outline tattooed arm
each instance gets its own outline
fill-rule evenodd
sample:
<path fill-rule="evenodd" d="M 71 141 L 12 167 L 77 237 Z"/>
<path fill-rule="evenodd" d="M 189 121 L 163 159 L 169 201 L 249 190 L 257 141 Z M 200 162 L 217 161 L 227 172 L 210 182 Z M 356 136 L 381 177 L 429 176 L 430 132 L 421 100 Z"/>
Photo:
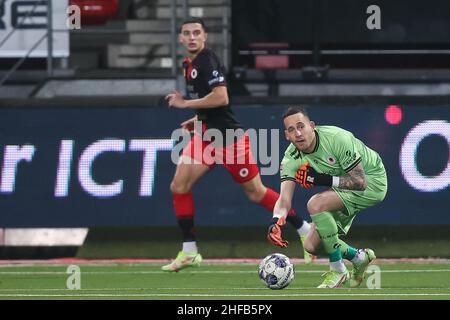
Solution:
<path fill-rule="evenodd" d="M 364 170 L 361 163 L 360 163 L 354 168 L 348 172 L 349 176 L 344 176 L 339 177 L 339 184 L 338 188 L 350 190 L 354 190 L 363 191 L 366 189 L 367 185 Z"/>

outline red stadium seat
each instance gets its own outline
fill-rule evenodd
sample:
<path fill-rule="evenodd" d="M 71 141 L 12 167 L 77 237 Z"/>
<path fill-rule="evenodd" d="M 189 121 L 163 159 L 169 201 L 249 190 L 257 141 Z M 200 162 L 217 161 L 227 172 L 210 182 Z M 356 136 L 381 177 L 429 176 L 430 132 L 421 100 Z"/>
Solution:
<path fill-rule="evenodd" d="M 119 0 L 70 0 L 70 5 L 77 5 L 81 10 L 81 18 L 82 24 L 95 25 L 100 24 L 104 24 L 108 20 L 116 17 L 118 13 L 119 9 Z"/>
<path fill-rule="evenodd" d="M 289 48 L 289 43 L 252 43 L 248 46 L 253 50 L 262 50 L 267 52 L 267 54 L 255 54 L 255 68 L 260 69 L 285 69 L 289 68 L 289 55 L 280 54 L 279 51 L 285 49 Z"/>
<path fill-rule="evenodd" d="M 255 67 L 258 69 L 285 69 L 289 68 L 289 57 L 286 55 L 259 55 L 255 56 Z"/>

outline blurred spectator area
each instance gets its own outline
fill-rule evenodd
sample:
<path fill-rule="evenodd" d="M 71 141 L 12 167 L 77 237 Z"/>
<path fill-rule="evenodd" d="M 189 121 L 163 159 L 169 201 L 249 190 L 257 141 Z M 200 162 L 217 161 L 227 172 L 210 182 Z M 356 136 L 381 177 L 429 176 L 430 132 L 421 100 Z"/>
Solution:
<path fill-rule="evenodd" d="M 339 1 L 327 0 L 286 0 L 282 1 L 264 0 L 241 0 L 232 2 L 232 48 L 233 74 L 235 78 L 276 95 L 279 91 L 269 88 L 282 83 L 327 82 L 365 82 L 449 80 L 450 58 L 450 2 L 446 0 L 401 0 L 397 1 L 381 0 L 375 2 L 366 0 L 343 0 Z M 373 12 L 368 13 L 368 7 L 375 4 L 379 7 L 380 29 L 369 29 L 366 23 Z"/>
<path fill-rule="evenodd" d="M 96 18 L 98 22 L 103 22 L 95 13 L 90 14 L 89 25 L 84 25 L 82 29 L 71 33 L 71 50 L 70 67 L 77 70 L 92 71 L 99 70 L 136 71 L 141 70 L 150 76 L 170 76 L 173 63 L 171 54 L 172 36 L 171 32 L 172 14 L 171 0 L 121 0 L 117 9 L 118 13 L 116 17 L 96 26 L 91 24 Z M 228 51 L 228 41 L 224 35 L 224 25 L 228 20 L 228 0 L 178 0 L 176 11 L 177 19 L 176 28 L 187 15 L 200 17 L 204 19 L 209 29 L 208 45 L 221 56 L 229 55 Z M 177 66 L 179 65 L 184 51 L 178 45 L 177 58 Z M 112 0 L 94 1 L 71 0 L 77 2 L 109 2 Z M 106 16 L 111 17 L 109 8 L 115 7 L 111 5 L 104 12 Z"/>
<path fill-rule="evenodd" d="M 180 66 L 184 53 L 177 40 L 178 26 L 183 20 L 189 16 L 204 18 L 209 30 L 208 45 L 228 64 L 230 55 L 229 36 L 230 0 L 69 0 L 69 5 L 77 5 L 81 10 L 81 30 L 70 30 L 70 55 L 68 59 L 55 59 L 55 78 L 67 76 L 80 78 L 87 77 L 115 78 L 119 77 L 134 78 L 148 77 L 153 78 L 165 78 L 174 76 L 172 49 L 173 45 L 177 46 L 176 63 L 176 69 Z M 47 62 L 45 58 L 28 58 L 22 64 L 19 70 L 12 75 L 7 83 L 34 83 L 46 78 L 45 68 Z M 8 71 L 19 58 L 2 58 L 0 62 L 0 77 Z M 173 38 L 172 30 L 176 30 Z M 176 10 L 172 10 L 174 3 Z"/>
<path fill-rule="evenodd" d="M 81 30 L 70 30 L 70 54 L 69 58 L 55 59 L 54 72 L 50 78 L 46 70 L 47 62 L 45 58 L 26 59 L 18 71 L 11 75 L 6 84 L 28 84 L 28 88 L 14 91 L 29 96 L 65 95 L 66 91 L 56 92 L 57 82 L 70 81 L 71 94 L 76 94 L 75 89 L 79 83 L 80 93 L 93 86 L 91 82 L 80 83 L 74 80 L 105 79 L 101 92 L 108 94 L 118 94 L 115 88 L 123 88 L 123 92 L 133 92 L 115 80 L 151 79 L 160 81 L 159 89 L 154 92 L 162 94 L 177 81 L 180 89 L 180 66 L 184 52 L 177 39 L 178 27 L 182 20 L 189 16 L 204 18 L 209 30 L 208 46 L 220 56 L 229 72 L 229 82 L 233 95 L 269 96 L 310 95 L 327 92 L 331 95 L 358 92 L 350 86 L 344 90 L 334 84 L 404 84 L 417 83 L 431 86 L 438 83 L 450 83 L 450 0 L 379 0 L 375 3 L 380 9 L 380 29 L 369 29 L 366 22 L 371 14 L 366 11 L 373 2 L 369 0 L 285 0 L 281 1 L 271 0 L 70 0 L 70 4 L 79 5 L 82 15 Z M 401 93 L 418 92 L 431 92 L 428 88 L 396 89 L 381 87 L 374 91 L 370 90 L 361 94 L 377 95 L 383 92 Z M 0 59 L 0 79 L 18 59 Z M 12 90 L 0 87 L 0 94 L 14 95 Z M 148 82 L 141 87 L 156 88 L 155 83 Z M 324 84 L 316 93 L 317 83 Z M 438 94 L 448 94 L 441 90 Z"/>

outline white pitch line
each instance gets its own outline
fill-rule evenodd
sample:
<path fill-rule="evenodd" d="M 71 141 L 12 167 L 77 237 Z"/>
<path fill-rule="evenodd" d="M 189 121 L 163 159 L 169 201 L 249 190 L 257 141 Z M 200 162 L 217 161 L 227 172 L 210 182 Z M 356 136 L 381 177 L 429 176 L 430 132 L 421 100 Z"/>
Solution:
<path fill-rule="evenodd" d="M 129 259 L 66 259 L 37 260 L 0 260 L 0 267 L 19 266 L 27 267 L 28 266 L 66 266 L 70 264 L 105 267 L 121 265 L 132 266 L 165 264 L 171 261 L 170 259 L 166 258 L 151 259 L 147 258 Z M 418 264 L 450 264 L 450 259 L 440 258 L 377 258 L 377 265 L 390 264 L 390 265 L 399 263 Z M 262 257 L 258 258 L 246 258 L 226 259 L 208 258 L 203 260 L 203 265 L 251 265 L 258 264 L 261 260 Z M 328 265 L 328 259 L 320 258 L 315 260 L 315 264 L 320 265 Z M 303 259 L 293 258 L 290 260 L 296 265 L 304 265 Z"/>
<path fill-rule="evenodd" d="M 240 290 L 244 291 L 249 290 L 262 290 L 267 291 L 268 289 L 264 287 L 207 287 L 203 288 L 175 287 L 156 287 L 140 288 L 136 287 L 134 288 L 85 288 L 79 289 L 79 291 L 126 291 L 154 291 L 152 290 L 160 291 L 191 290 L 195 291 L 206 290 Z M 3 292 L 19 292 L 23 291 L 27 292 L 38 291 L 36 292 L 43 291 L 41 292 L 50 291 L 60 291 L 67 292 L 72 291 L 66 288 L 21 288 L 17 289 L 10 288 L 6 289 L 0 289 L 0 293 Z M 450 290 L 450 288 L 426 287 L 422 288 L 396 287 L 384 287 L 379 290 Z M 303 287 L 301 288 L 293 287 L 291 288 L 284 288 L 283 291 L 292 291 L 313 290 L 316 288 L 312 287 Z M 366 289 L 367 288 L 353 289 L 356 290 Z M 342 288 L 338 290 L 348 289 L 350 288 Z"/>
<path fill-rule="evenodd" d="M 83 271 L 81 268 L 81 273 L 86 275 L 95 274 L 109 275 L 120 274 L 171 274 L 164 271 Z M 184 271 L 179 274 L 244 274 L 257 273 L 257 271 L 249 270 L 205 270 L 201 271 Z M 38 271 L 34 272 L 30 271 L 0 271 L 0 275 L 64 275 L 68 274 L 64 271 Z M 440 272 L 450 272 L 450 269 L 426 269 L 422 270 L 418 269 L 404 270 L 385 270 L 381 269 L 381 273 L 418 273 L 425 272 L 429 273 Z M 295 273 L 321 273 L 326 272 L 326 270 L 295 270 Z"/>
<path fill-rule="evenodd" d="M 384 293 L 350 293 L 345 292 L 341 293 L 323 293 L 287 294 L 0 294 L 0 297 L 328 297 L 357 296 L 431 296 L 450 296 L 450 293 Z"/>

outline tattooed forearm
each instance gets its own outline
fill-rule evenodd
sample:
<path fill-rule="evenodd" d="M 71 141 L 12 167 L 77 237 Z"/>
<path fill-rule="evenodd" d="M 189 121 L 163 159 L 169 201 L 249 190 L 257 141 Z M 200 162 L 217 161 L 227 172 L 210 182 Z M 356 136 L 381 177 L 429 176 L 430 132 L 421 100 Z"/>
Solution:
<path fill-rule="evenodd" d="M 364 170 L 361 163 L 359 163 L 356 167 L 349 172 L 349 176 L 341 177 L 339 179 L 339 188 L 343 189 L 364 191 L 365 190 L 367 186 L 367 182 L 366 182 Z"/>

